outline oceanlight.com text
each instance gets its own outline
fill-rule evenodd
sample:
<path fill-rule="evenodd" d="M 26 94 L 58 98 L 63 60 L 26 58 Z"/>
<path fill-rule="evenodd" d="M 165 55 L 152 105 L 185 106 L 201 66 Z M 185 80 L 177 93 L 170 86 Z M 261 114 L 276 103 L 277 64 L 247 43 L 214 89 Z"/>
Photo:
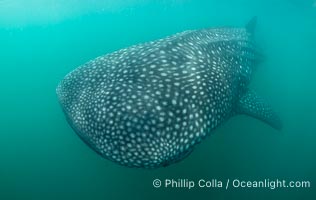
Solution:
<path fill-rule="evenodd" d="M 303 180 L 298 181 L 279 179 L 273 179 L 253 180 L 231 179 L 201 179 L 197 180 L 185 179 L 155 179 L 152 183 L 154 188 L 182 188 L 186 189 L 203 188 L 224 188 L 225 190 L 238 188 L 242 189 L 249 188 L 247 189 L 256 188 L 260 188 L 269 189 L 273 190 L 281 188 L 311 188 L 311 182 Z"/>

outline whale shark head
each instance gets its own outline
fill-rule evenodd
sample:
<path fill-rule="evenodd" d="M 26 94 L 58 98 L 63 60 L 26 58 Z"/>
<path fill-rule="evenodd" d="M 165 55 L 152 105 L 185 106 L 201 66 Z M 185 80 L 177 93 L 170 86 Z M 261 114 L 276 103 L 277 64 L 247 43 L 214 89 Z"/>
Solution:
<path fill-rule="evenodd" d="M 69 123 L 78 135 L 94 150 L 102 156 L 121 165 L 142 168 L 155 168 L 172 164 L 185 158 L 193 151 L 194 147 L 215 129 L 229 119 L 232 115 L 245 114 L 261 120 L 276 128 L 280 128 L 280 121 L 277 116 L 267 104 L 253 92 L 248 87 L 252 73 L 260 61 L 260 55 L 254 42 L 254 29 L 256 22 L 256 17 L 244 28 L 216 28 L 186 31 L 161 39 L 129 47 L 97 58 L 81 66 L 70 73 L 61 81 L 57 88 L 58 98 Z"/>

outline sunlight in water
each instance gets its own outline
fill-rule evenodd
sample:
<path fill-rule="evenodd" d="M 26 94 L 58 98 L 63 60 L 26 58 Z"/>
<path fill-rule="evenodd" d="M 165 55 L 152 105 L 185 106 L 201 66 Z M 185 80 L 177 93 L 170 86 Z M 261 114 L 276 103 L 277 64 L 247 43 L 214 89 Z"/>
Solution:
<path fill-rule="evenodd" d="M 140 0 L 91 0 L 88 1 L 84 0 L 48 0 L 44 1 L 36 0 L 0 0 L 0 25 L 19 26 L 37 24 L 41 24 L 58 23 L 65 19 L 74 18 L 87 14 L 95 13 L 114 12 L 119 12 L 125 9 L 130 9 L 138 5 L 142 5 L 155 2 L 157 3 L 169 5 L 182 3 L 190 0 L 164 0 L 160 1 L 156 0 L 152 1 Z"/>
<path fill-rule="evenodd" d="M 134 5 L 141 2 L 143 0 L 119 0 L 115 1 L 109 0 L 92 0 L 88 1 L 82 0 L 49 0 L 45 1 L 35 0 L 31 0 L 27 1 L 23 0 L 0 0 L 0 25 L 9 25 L 13 26 L 16 25 L 57 23 L 65 19 L 74 18 L 87 13 L 110 12 L 116 12 L 129 6 Z"/>

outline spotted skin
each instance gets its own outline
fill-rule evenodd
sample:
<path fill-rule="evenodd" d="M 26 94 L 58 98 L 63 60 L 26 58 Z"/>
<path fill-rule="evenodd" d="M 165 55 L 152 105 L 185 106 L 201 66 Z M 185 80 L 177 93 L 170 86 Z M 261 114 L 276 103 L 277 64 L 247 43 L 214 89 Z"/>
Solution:
<path fill-rule="evenodd" d="M 252 71 L 257 61 L 257 55 L 251 34 L 244 28 L 214 28 L 208 29 L 187 31 L 170 36 L 166 38 L 129 47 L 97 58 L 79 67 L 67 75 L 57 87 L 58 98 L 69 123 L 78 135 L 93 149 L 102 156 L 123 166 L 142 168 L 155 168 L 169 165 L 183 159 L 191 153 L 195 146 L 221 124 L 231 117 L 236 103 L 240 100 L 240 95 L 248 85 Z"/>

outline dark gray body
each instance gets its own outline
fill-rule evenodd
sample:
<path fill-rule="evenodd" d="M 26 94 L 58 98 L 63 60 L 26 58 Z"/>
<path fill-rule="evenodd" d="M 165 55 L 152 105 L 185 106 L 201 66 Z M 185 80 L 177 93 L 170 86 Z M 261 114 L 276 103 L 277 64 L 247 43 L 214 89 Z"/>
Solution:
<path fill-rule="evenodd" d="M 97 58 L 78 68 L 66 76 L 57 89 L 59 100 L 69 122 L 78 135 L 99 154 L 106 158 L 122 165 L 131 167 L 150 168 L 165 166 L 178 161 L 190 154 L 196 144 L 208 135 L 217 127 L 234 114 L 242 113 L 252 115 L 267 122 L 274 127 L 279 128 L 279 122 L 276 115 L 267 107 L 265 103 L 256 101 L 256 96 L 249 95 L 247 87 L 252 71 L 258 60 L 251 33 L 244 28 L 217 28 L 210 29 L 187 31 L 159 40 L 129 47 Z M 248 101 L 252 102 L 244 104 Z"/>

